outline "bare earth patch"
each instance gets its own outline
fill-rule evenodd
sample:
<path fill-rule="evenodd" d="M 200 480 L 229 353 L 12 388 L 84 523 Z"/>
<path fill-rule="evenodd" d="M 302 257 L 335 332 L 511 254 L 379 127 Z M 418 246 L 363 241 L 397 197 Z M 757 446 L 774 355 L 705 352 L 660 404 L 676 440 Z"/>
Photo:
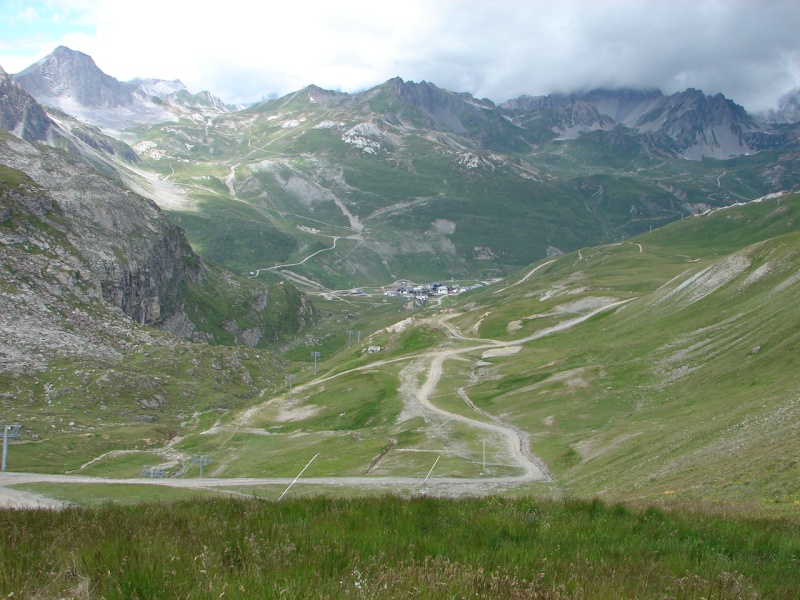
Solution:
<path fill-rule="evenodd" d="M 41 495 L 23 491 L 0 487 L 0 508 L 23 509 L 60 509 L 70 504 L 57 500 L 51 499 Z"/>
<path fill-rule="evenodd" d="M 302 420 L 313 417 L 321 411 L 322 407 L 318 405 L 304 405 L 306 406 L 294 407 L 282 407 L 276 417 L 276 420 L 281 422 Z"/>
<path fill-rule="evenodd" d="M 485 351 L 482 355 L 482 359 L 511 355 L 516 354 L 522 350 L 522 346 L 505 346 L 507 347 L 502 347 Z"/>
<path fill-rule="evenodd" d="M 607 443 L 603 444 L 599 444 L 596 440 L 583 440 L 572 445 L 572 448 L 581 456 L 581 460 L 585 462 L 594 458 L 604 453 L 617 447 L 626 441 L 642 434 L 643 432 L 627 434 L 615 438 Z"/>

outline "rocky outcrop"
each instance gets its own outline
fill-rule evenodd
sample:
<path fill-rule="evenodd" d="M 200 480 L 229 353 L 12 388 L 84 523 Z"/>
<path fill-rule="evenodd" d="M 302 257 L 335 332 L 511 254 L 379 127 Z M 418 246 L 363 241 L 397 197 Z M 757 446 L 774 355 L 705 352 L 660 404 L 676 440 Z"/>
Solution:
<path fill-rule="evenodd" d="M 75 335 L 69 331 L 74 313 L 99 302 L 140 325 L 157 326 L 193 341 L 265 347 L 283 334 L 300 330 L 315 313 L 307 304 L 307 298 L 292 287 L 293 301 L 273 302 L 270 289 L 205 264 L 192 250 L 181 229 L 170 222 L 155 204 L 95 172 L 89 165 L 65 152 L 19 140 L 8 134 L 0 134 L 0 253 L 5 270 L 0 301 L 4 306 L 4 325 L 35 321 L 46 324 L 47 335 Z M 109 319 L 84 316 L 75 321 L 82 327 L 93 322 L 106 329 Z M 30 314 L 24 311 L 34 305 L 42 308 Z M 93 346 L 85 339 L 74 347 Z M 39 324 L 26 328 L 36 332 L 42 328 Z M 37 311 L 48 318 L 33 316 Z"/>
<path fill-rule="evenodd" d="M 0 67 L 0 128 L 8 130 L 21 139 L 41 142 L 52 141 L 56 127 L 57 127 L 44 110 L 17 82 Z"/>
<path fill-rule="evenodd" d="M 46 191 L 48 201 L 57 206 L 62 217 L 64 235 L 86 266 L 76 279 L 93 284 L 97 295 L 116 306 L 140 324 L 158 325 L 176 305 L 175 300 L 184 286 L 201 278 L 201 265 L 181 231 L 167 220 L 155 204 L 120 187 L 115 183 L 99 175 L 83 162 L 56 150 L 6 138 L 0 144 L 0 162 L 24 173 Z"/>
<path fill-rule="evenodd" d="M 117 359 L 128 345 L 147 341 L 148 335 L 143 329 L 140 336 L 132 336 L 127 317 L 103 301 L 91 265 L 68 239 L 66 219 L 60 207 L 41 185 L 22 172 L 0 165 L 0 262 L 4 266 L 0 271 L 0 372 L 18 375 L 43 370 L 51 359 L 76 355 L 91 359 Z"/>

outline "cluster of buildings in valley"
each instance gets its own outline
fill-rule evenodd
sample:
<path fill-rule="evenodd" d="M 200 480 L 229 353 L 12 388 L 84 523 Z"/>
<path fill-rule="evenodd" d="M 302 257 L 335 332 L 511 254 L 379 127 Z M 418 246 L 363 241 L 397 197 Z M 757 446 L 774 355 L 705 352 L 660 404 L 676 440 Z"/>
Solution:
<path fill-rule="evenodd" d="M 456 295 L 476 288 L 483 287 L 483 283 L 476 283 L 472 285 L 462 286 L 458 284 L 452 284 L 436 283 L 420 285 L 413 285 L 401 281 L 401 285 L 395 289 L 388 289 L 384 291 L 384 296 L 393 297 L 402 297 L 424 302 L 430 298 L 439 296 Z"/>

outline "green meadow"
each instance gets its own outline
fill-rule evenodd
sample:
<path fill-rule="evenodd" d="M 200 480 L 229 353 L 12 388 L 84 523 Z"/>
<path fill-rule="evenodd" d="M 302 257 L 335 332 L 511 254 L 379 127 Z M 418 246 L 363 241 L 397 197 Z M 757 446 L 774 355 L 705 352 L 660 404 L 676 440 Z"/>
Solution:
<path fill-rule="evenodd" d="M 795 599 L 800 591 L 800 538 L 797 520 L 756 518 L 738 515 L 677 512 L 577 500 L 543 501 L 494 497 L 460 500 L 384 497 L 339 500 L 316 496 L 276 502 L 241 498 L 192 499 L 135 504 L 104 503 L 92 508 L 68 508 L 58 511 L 0 511 L 0 592 L 4 597 L 55 598 L 242 598 L 265 597 L 298 598 L 484 598 L 731 599 L 746 598 Z"/>

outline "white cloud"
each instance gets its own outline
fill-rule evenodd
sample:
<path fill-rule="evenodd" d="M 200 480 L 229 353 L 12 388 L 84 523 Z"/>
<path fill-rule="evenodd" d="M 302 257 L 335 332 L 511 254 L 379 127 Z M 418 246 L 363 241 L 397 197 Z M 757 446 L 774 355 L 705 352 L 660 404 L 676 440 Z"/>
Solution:
<path fill-rule="evenodd" d="M 284 94 L 312 83 L 353 93 L 397 75 L 414 81 L 427 80 L 454 91 L 465 91 L 500 102 L 522 94 L 539 94 L 604 86 L 658 87 L 667 93 L 695 86 L 709 93 L 720 92 L 754 110 L 774 104 L 779 95 L 800 85 L 800 15 L 795 0 L 604 0 L 540 0 L 407 0 L 401 3 L 358 0 L 321 1 L 307 0 L 264 4 L 233 0 L 208 6 L 197 2 L 141 0 L 134 4 L 103 0 L 53 0 L 30 7 L 33 22 L 51 10 L 49 19 L 79 24 L 83 30 L 52 38 L 48 49 L 31 49 L 27 62 L 16 69 L 2 61 L 22 58 L 0 47 L 0 62 L 10 73 L 25 67 L 60 43 L 90 54 L 103 70 L 123 81 L 138 76 L 183 80 L 193 92 L 207 89 L 229 101 L 247 102 L 271 93 Z"/>

